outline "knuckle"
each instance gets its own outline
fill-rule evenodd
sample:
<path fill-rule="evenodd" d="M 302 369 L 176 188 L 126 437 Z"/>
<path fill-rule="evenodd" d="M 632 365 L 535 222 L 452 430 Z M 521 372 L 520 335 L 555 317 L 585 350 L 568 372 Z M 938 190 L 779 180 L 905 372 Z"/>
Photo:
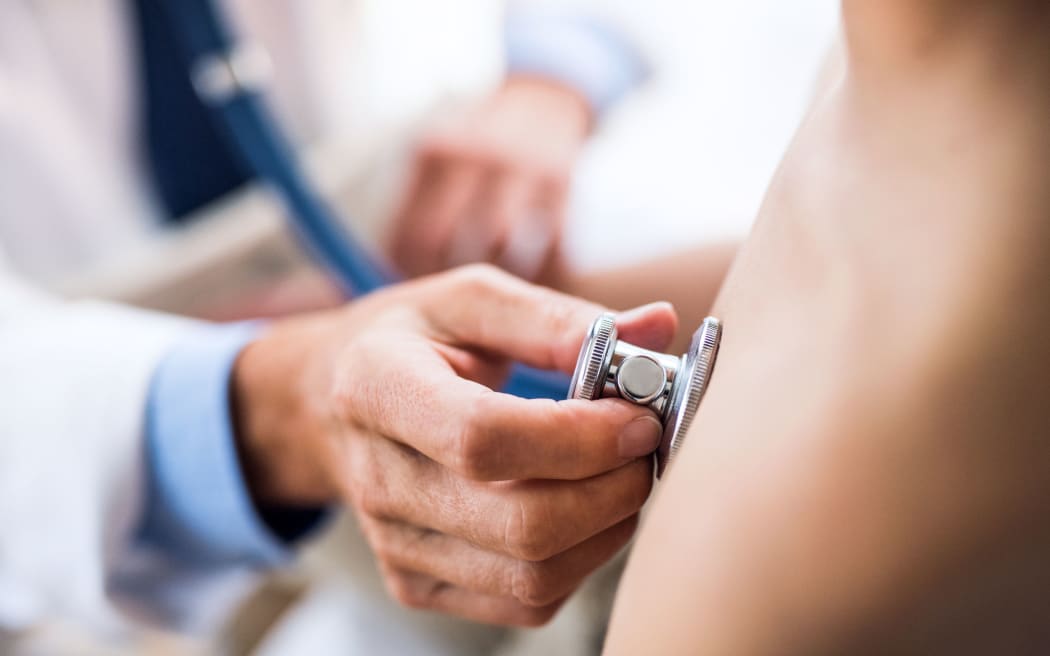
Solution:
<path fill-rule="evenodd" d="M 355 481 L 353 485 L 353 498 L 354 504 L 361 513 L 371 517 L 382 518 L 389 512 L 389 500 L 384 484 L 376 478 L 373 470 L 377 469 L 374 464 L 355 464 Z"/>
<path fill-rule="evenodd" d="M 390 542 L 390 541 L 381 536 L 367 536 L 371 550 L 377 562 L 382 564 L 397 565 L 399 553 Z"/>
<path fill-rule="evenodd" d="M 542 305 L 545 320 L 552 326 L 563 329 L 567 333 L 579 328 L 579 312 L 580 306 L 574 302 L 549 302 Z"/>
<path fill-rule="evenodd" d="M 580 348 L 580 338 L 584 334 L 580 331 L 600 313 L 600 309 L 578 301 L 561 300 L 542 304 L 541 317 L 543 325 L 549 326 L 552 334 L 563 336 L 559 339 L 553 340 L 550 345 L 550 358 L 559 362 L 569 362 L 575 358 Z"/>
<path fill-rule="evenodd" d="M 493 441 L 484 420 L 488 414 L 485 408 L 490 404 L 489 395 L 482 395 L 477 400 L 458 434 L 451 458 L 453 469 L 466 478 L 474 480 L 489 480 L 494 473 L 494 464 L 498 441 Z"/>
<path fill-rule="evenodd" d="M 388 593 L 401 605 L 411 608 L 423 608 L 426 602 L 423 595 L 420 592 L 419 586 L 409 577 L 403 574 L 395 572 L 390 572 L 385 577 L 385 582 Z"/>
<path fill-rule="evenodd" d="M 592 489 L 590 493 L 599 495 L 609 501 L 603 505 L 605 518 L 610 521 L 621 521 L 639 512 L 651 494 L 652 486 L 652 465 L 648 459 L 643 459 L 624 466 L 613 475 L 601 482 L 600 487 Z M 586 506 L 587 498 L 580 496 L 576 502 L 582 507 Z"/>
<path fill-rule="evenodd" d="M 535 562 L 546 560 L 559 552 L 550 526 L 549 513 L 542 508 L 542 504 L 523 500 L 508 513 L 504 530 L 504 543 L 506 552 L 512 557 L 522 561 Z"/>
<path fill-rule="evenodd" d="M 498 268 L 488 263 L 474 263 L 460 267 L 453 271 L 452 275 L 457 287 L 461 293 L 467 294 L 488 295 L 499 285 L 505 274 Z"/>
<path fill-rule="evenodd" d="M 543 607 L 555 601 L 559 596 L 558 583 L 557 578 L 549 565 L 541 562 L 518 561 L 515 565 L 512 586 L 512 593 L 517 600 L 524 605 L 531 608 Z"/>
<path fill-rule="evenodd" d="M 356 505 L 359 511 L 364 515 L 376 518 L 384 516 L 385 512 L 384 504 L 380 499 L 381 495 L 377 494 L 370 490 L 356 493 Z"/>
<path fill-rule="evenodd" d="M 400 551 L 388 530 L 384 529 L 379 521 L 369 519 L 361 522 L 363 531 L 376 560 L 381 564 L 392 566 L 396 566 L 400 559 Z"/>
<path fill-rule="evenodd" d="M 438 581 L 410 574 L 393 571 L 386 576 L 386 585 L 389 593 L 398 603 L 406 607 L 416 609 L 430 609 L 435 608 L 439 595 L 446 585 Z"/>

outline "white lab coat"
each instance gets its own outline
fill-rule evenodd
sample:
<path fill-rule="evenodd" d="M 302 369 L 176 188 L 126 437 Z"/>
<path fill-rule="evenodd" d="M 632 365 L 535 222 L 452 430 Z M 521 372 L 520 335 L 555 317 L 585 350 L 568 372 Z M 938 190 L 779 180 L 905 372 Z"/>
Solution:
<path fill-rule="evenodd" d="M 160 233 L 158 214 L 138 160 L 135 127 L 135 47 L 122 0 L 6 0 L 0 4 L 0 630 L 22 628 L 51 616 L 84 620 L 96 626 L 115 621 L 106 586 L 117 567 L 130 560 L 129 534 L 142 502 L 144 405 L 152 372 L 161 357 L 193 324 L 189 321 L 97 301 L 66 301 L 40 290 L 147 244 Z M 492 79 L 499 63 L 475 50 L 498 45 L 497 11 L 473 0 L 433 3 L 408 0 L 277 0 L 265 3 L 232 0 L 226 5 L 244 32 L 267 47 L 275 63 L 273 98 L 286 127 L 300 144 L 335 138 L 349 139 L 392 123 L 407 123 L 433 103 L 438 90 L 478 88 Z M 491 62 L 487 71 L 469 62 Z"/>

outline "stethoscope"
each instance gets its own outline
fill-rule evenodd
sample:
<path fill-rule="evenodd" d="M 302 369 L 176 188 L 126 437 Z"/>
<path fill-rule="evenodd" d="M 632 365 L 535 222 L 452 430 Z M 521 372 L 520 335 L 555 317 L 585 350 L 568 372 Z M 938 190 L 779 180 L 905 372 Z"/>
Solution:
<path fill-rule="evenodd" d="M 614 314 L 604 313 L 593 322 L 580 351 L 569 394 L 570 398 L 592 400 L 605 397 L 618 397 L 639 405 L 647 405 L 660 417 L 664 431 L 656 454 L 657 476 L 661 476 L 681 447 L 709 383 L 721 341 L 722 325 L 718 318 L 708 317 L 694 333 L 689 351 L 678 357 L 642 348 L 618 339 Z"/>
<path fill-rule="evenodd" d="M 236 42 L 212 0 L 161 0 L 178 38 L 183 58 L 197 94 L 234 152 L 260 180 L 268 184 L 286 204 L 292 227 L 311 255 L 330 273 L 348 295 L 361 296 L 398 281 L 399 275 L 360 241 L 315 190 L 303 174 L 293 151 L 261 97 L 268 77 L 269 59 L 257 48 Z M 504 391 L 526 398 L 565 398 L 568 387 L 570 398 L 594 399 L 611 395 L 654 408 L 665 425 L 664 441 L 658 453 L 658 471 L 662 472 L 680 444 L 706 388 L 717 352 L 721 329 L 716 319 L 708 319 L 697 332 L 690 351 L 680 358 L 645 350 L 617 340 L 612 315 L 597 318 L 582 349 L 576 371 L 571 381 L 556 373 L 515 366 Z"/>

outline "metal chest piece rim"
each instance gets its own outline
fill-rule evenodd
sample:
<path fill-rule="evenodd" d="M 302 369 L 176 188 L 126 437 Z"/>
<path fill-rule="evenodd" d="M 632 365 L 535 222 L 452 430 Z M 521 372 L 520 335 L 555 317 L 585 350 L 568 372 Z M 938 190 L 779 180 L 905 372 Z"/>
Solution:
<path fill-rule="evenodd" d="M 716 359 L 721 336 L 721 322 L 715 317 L 707 317 L 694 334 L 690 348 L 683 356 L 677 357 L 651 351 L 619 341 L 613 313 L 603 313 L 593 322 L 580 350 L 569 393 L 569 399 L 595 400 L 604 397 L 620 397 L 640 405 L 649 405 L 660 417 L 663 428 L 663 435 L 656 453 L 656 474 L 659 478 L 679 451 L 708 385 Z M 664 368 L 666 385 L 660 394 L 632 398 L 627 386 L 617 375 L 621 366 L 631 358 L 652 360 Z"/>
<path fill-rule="evenodd" d="M 717 356 L 722 330 L 721 322 L 716 317 L 707 317 L 693 336 L 690 349 L 683 357 L 683 365 L 677 377 L 663 418 L 664 432 L 657 453 L 657 477 L 661 476 L 677 454 L 694 419 L 700 403 L 707 389 Z"/>
<path fill-rule="evenodd" d="M 615 314 L 603 313 L 591 324 L 588 334 L 581 347 L 573 377 L 571 381 L 568 398 L 573 399 L 596 400 L 602 397 L 605 383 L 614 353 L 618 335 L 615 323 Z"/>

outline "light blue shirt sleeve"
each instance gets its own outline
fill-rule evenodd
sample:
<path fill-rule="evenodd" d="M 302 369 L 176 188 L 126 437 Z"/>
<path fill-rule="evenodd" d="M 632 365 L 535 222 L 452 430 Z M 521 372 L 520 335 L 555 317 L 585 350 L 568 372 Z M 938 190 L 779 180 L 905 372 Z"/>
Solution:
<path fill-rule="evenodd" d="M 234 437 L 230 405 L 230 378 L 235 358 L 261 329 L 256 323 L 203 326 L 174 347 L 156 368 L 149 395 L 146 420 L 147 500 L 139 534 L 140 541 L 179 561 L 202 566 L 237 564 L 272 566 L 286 562 L 290 555 L 287 539 L 297 537 L 321 515 L 320 511 L 276 510 L 286 521 L 288 513 L 306 513 L 291 523 L 301 528 L 281 537 L 264 520 L 265 511 L 256 509 L 242 476 Z"/>
<path fill-rule="evenodd" d="M 543 9 L 511 5 L 505 25 L 505 40 L 508 72 L 535 75 L 558 81 L 576 90 L 583 95 L 597 116 L 601 116 L 625 95 L 643 82 L 649 76 L 649 66 L 631 42 L 610 24 L 577 11 L 549 8 Z"/>

